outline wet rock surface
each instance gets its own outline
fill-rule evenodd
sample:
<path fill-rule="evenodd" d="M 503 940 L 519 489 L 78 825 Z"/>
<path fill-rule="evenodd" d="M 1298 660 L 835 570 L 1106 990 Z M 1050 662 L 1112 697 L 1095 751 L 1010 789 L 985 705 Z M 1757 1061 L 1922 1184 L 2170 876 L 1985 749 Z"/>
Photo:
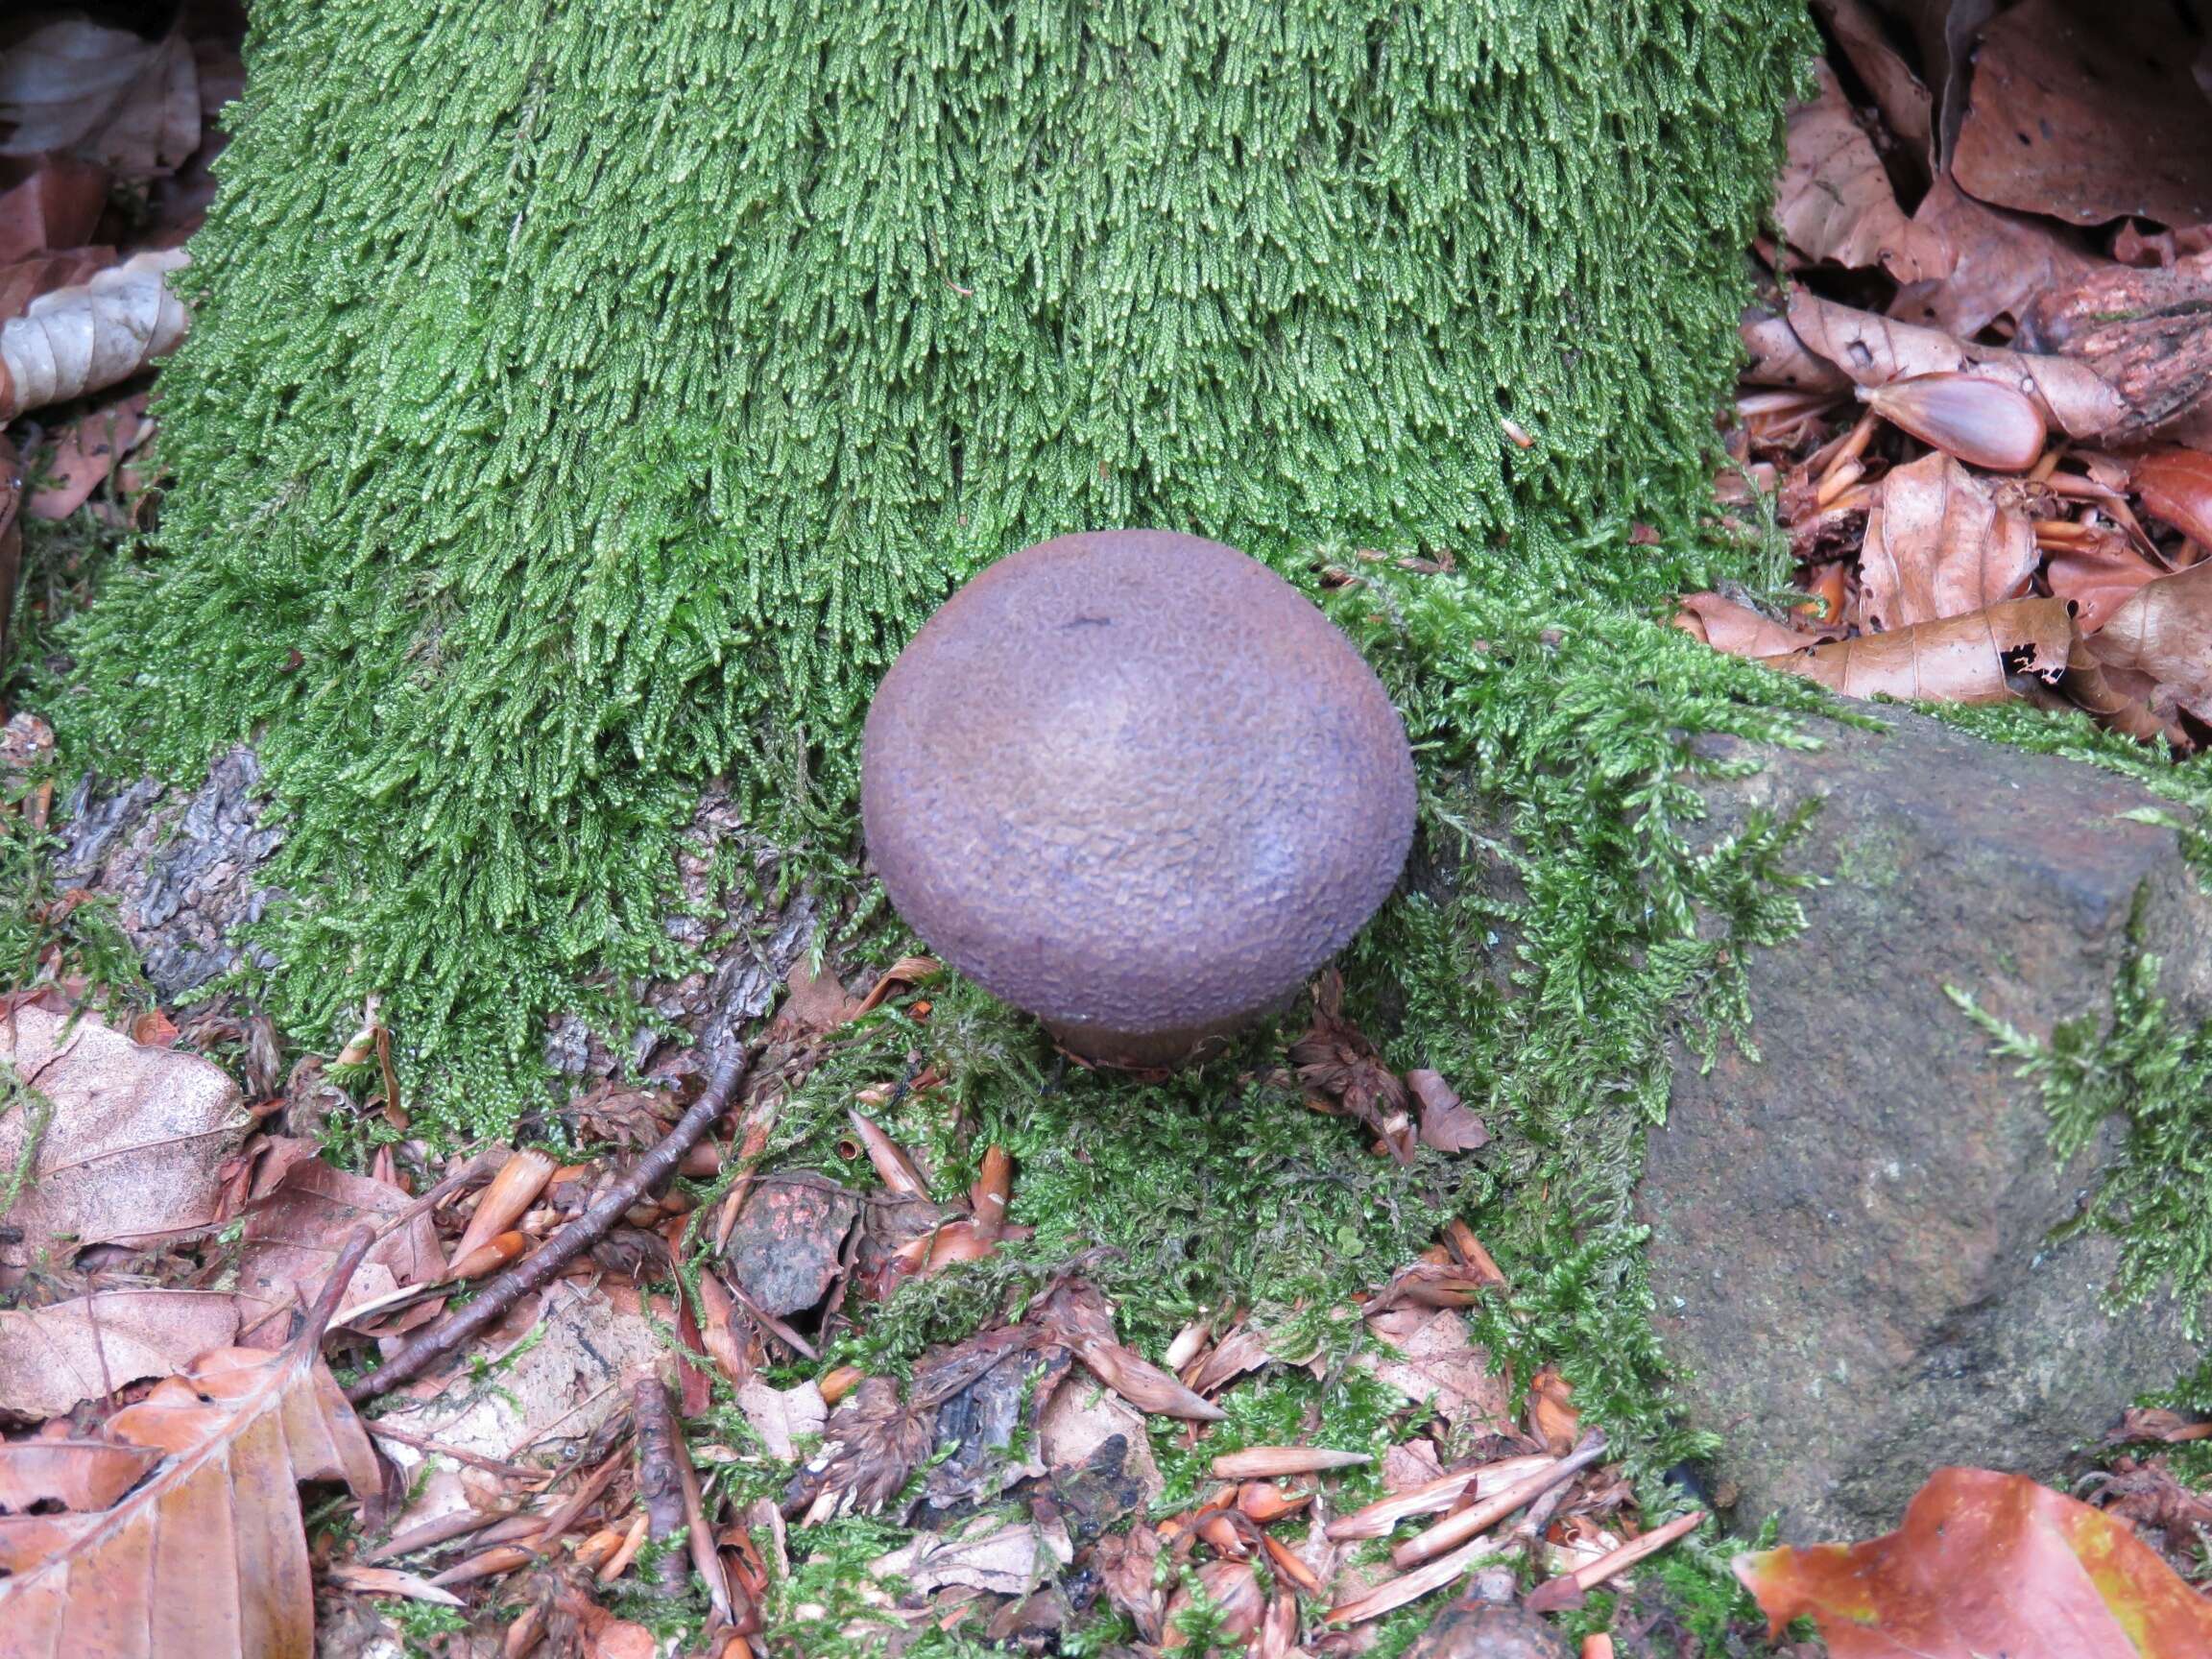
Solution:
<path fill-rule="evenodd" d="M 1641 1198 L 1662 1339 L 1690 1375 L 1679 1391 L 1695 1419 L 1722 1438 L 1716 1491 L 1746 1527 L 1779 1511 L 1786 1540 L 1886 1531 L 1931 1470 L 1954 1462 L 2053 1476 L 2075 1449 L 2099 1439 L 2138 1393 L 2167 1384 L 2198 1356 L 2171 1301 L 2110 1314 L 2101 1305 L 2118 1256 L 2110 1238 L 2050 1238 L 2075 1214 L 2107 1145 L 2058 1169 L 2039 1092 L 2014 1076 L 1945 993 L 1953 985 L 2032 1035 L 2105 1004 L 2128 951 L 2131 913 L 2177 1011 L 2212 1006 L 2212 902 L 2195 887 L 2174 831 L 2125 816 L 2156 802 L 2132 783 L 2084 764 L 1992 746 L 1887 707 L 1885 733 L 1824 724 L 1819 752 L 1762 755 L 1764 771 L 1710 788 L 1711 831 L 1725 835 L 1754 810 L 1823 801 L 1793 862 L 1822 880 L 1805 895 L 1810 928 L 1749 964 L 1758 1060 L 1725 1050 L 1709 1071 L 1680 1055 L 1667 1126 L 1651 1134 Z"/>

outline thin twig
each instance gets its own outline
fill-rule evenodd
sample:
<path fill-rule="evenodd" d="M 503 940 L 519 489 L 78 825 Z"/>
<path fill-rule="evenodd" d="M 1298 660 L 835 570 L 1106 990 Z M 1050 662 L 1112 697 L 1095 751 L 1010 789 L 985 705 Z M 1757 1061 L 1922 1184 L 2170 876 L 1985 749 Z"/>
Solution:
<path fill-rule="evenodd" d="M 373 1436 L 388 1439 L 493 1473 L 544 1483 L 550 1480 L 554 1471 L 496 1458 L 372 1420 L 366 1425 Z"/>
<path fill-rule="evenodd" d="M 499 1319 L 526 1295 L 550 1282 L 572 1261 L 608 1233 L 639 1197 L 672 1173 L 684 1156 L 726 1109 L 761 1045 L 755 1043 L 730 1049 L 718 1062 L 704 1093 L 655 1148 L 640 1158 L 628 1173 L 602 1192 L 582 1214 L 554 1234 L 537 1250 L 488 1283 L 474 1300 L 446 1321 L 408 1342 L 389 1362 L 347 1388 L 347 1399 L 356 1404 L 376 1397 L 453 1356 L 471 1335 Z"/>

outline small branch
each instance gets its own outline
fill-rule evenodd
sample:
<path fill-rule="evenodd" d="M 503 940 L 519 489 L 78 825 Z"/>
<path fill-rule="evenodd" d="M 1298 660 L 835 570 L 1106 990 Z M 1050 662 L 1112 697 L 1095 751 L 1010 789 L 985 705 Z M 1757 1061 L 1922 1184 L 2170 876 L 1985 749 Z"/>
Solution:
<path fill-rule="evenodd" d="M 665 1385 L 651 1374 L 636 1382 L 633 1391 L 638 1495 L 647 1518 L 647 1536 L 656 1544 L 669 1546 L 688 1531 L 683 1479 L 676 1450 L 679 1434 Z M 654 1562 L 654 1583 L 662 1596 L 681 1597 L 686 1584 L 686 1553 L 670 1546 Z"/>
<path fill-rule="evenodd" d="M 1548 1613 L 1580 1605 L 1583 1596 L 1641 1560 L 1696 1528 L 1706 1518 L 1703 1511 L 1693 1511 L 1639 1537 L 1605 1555 L 1538 1588 L 1524 1602 L 1529 1612 Z"/>
<path fill-rule="evenodd" d="M 554 1234 L 537 1250 L 487 1284 L 479 1295 L 450 1319 L 406 1344 L 389 1362 L 346 1389 L 347 1399 L 357 1405 L 412 1379 L 453 1355 L 475 1334 L 499 1319 L 526 1295 L 550 1282 L 571 1262 L 606 1235 L 636 1201 L 673 1172 L 685 1154 L 724 1112 L 759 1048 L 758 1043 L 730 1049 L 716 1064 L 706 1090 L 657 1147 L 639 1159 L 627 1175 L 601 1193 L 582 1214 Z"/>

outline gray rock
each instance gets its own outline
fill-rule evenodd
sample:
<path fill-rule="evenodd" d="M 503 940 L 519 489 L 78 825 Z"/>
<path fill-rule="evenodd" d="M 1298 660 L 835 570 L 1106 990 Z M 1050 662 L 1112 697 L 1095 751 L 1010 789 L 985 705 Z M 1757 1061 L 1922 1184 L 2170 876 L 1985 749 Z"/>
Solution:
<path fill-rule="evenodd" d="M 844 1243 L 861 1208 L 861 1199 L 815 1170 L 783 1170 L 758 1180 L 741 1207 L 723 1257 L 729 1273 L 757 1308 L 778 1317 L 800 1313 L 821 1303 L 841 1270 Z"/>
<path fill-rule="evenodd" d="M 2212 1004 L 2212 907 L 2184 866 L 2175 832 L 2123 816 L 2153 801 L 2135 785 L 2086 765 L 1987 745 L 1899 709 L 1882 709 L 1887 733 L 1824 726 L 1820 752 L 1763 756 L 1764 771 L 1709 789 L 1715 833 L 1727 833 L 1752 809 L 1824 798 L 1795 862 L 1824 880 L 1807 895 L 1808 931 L 1749 963 L 1758 1061 L 1725 1051 L 1709 1072 L 1682 1055 L 1666 1127 L 1651 1134 L 1641 1200 L 1662 1339 L 1692 1374 L 1680 1398 L 1723 1442 L 1716 1473 L 1736 1489 L 1743 1525 L 1779 1511 L 1785 1539 L 1866 1535 L 1892 1527 L 1909 1497 L 1936 1466 L 1960 1462 L 2052 1476 L 2074 1448 L 2098 1440 L 2136 1394 L 2168 1383 L 2198 1357 L 2171 1300 L 2112 1315 L 2100 1305 L 2118 1255 L 2108 1237 L 2049 1242 L 2093 1180 L 2099 1147 L 2061 1171 L 2048 1147 L 2049 1119 L 2037 1091 L 1989 1056 L 1985 1038 L 1945 996 L 1955 985 L 2031 1034 L 2106 1003 L 2139 897 L 2146 947 L 2163 958 L 2165 990 L 2185 1010 Z"/>
<path fill-rule="evenodd" d="M 257 759 L 242 745 L 216 758 L 204 784 L 182 797 L 149 779 L 94 801 L 90 779 L 70 805 L 62 830 L 66 845 L 56 871 L 64 881 L 114 895 L 122 929 L 143 954 L 146 974 L 163 1000 L 173 999 L 226 973 L 242 959 L 237 930 L 261 919 L 268 905 L 284 895 L 259 878 L 260 869 L 285 837 L 281 826 L 262 823 L 265 802 Z M 257 965 L 272 965 L 265 952 L 249 947 Z"/>

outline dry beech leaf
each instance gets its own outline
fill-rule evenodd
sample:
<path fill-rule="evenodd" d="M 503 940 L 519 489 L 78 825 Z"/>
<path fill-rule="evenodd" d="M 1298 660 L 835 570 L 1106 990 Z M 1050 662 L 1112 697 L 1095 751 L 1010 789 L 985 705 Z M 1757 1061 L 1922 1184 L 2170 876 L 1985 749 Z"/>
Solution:
<path fill-rule="evenodd" d="M 1992 471 L 2024 471 L 2042 456 L 2048 430 L 2039 409 L 2025 394 L 1993 381 L 1957 373 L 1935 373 L 1861 389 L 1862 401 L 1894 425 L 1949 455 Z"/>
<path fill-rule="evenodd" d="M 2060 0 L 2028 0 L 1988 23 L 1975 55 L 1972 86 L 1951 162 L 1960 186 L 1984 201 L 2093 227 L 2131 215 L 2173 227 L 2212 222 L 2212 126 L 2192 66 L 2200 43 L 2176 12 L 2163 6 L 2109 6 L 2089 13 Z"/>
<path fill-rule="evenodd" d="M 0 160 L 0 264 L 9 264 L 52 252 L 77 249 L 88 242 L 107 204 L 109 180 L 104 167 L 63 156 Z"/>
<path fill-rule="evenodd" d="M 1774 316 L 1755 305 L 1743 311 L 1738 334 L 1750 359 L 1739 379 L 1745 386 L 1776 388 L 1802 395 L 1816 412 L 1820 395 L 1847 391 L 1852 383 L 1839 368 L 1810 349 L 1784 317 Z"/>
<path fill-rule="evenodd" d="M 2024 671 L 2054 678 L 2066 667 L 2073 628 L 2063 600 L 2035 598 L 2009 601 L 1974 613 L 1917 624 L 1890 633 L 1839 640 L 1795 654 L 1756 659 L 1765 666 L 1815 681 L 1845 696 L 1960 702 L 2000 701 L 2011 695 L 2005 673 L 2007 655 L 2025 653 Z"/>
<path fill-rule="evenodd" d="M 862 1000 L 850 997 L 833 972 L 815 973 L 807 954 L 803 953 L 788 972 L 786 996 L 771 1022 L 771 1033 L 780 1040 L 796 1041 L 823 1035 L 856 1017 Z"/>
<path fill-rule="evenodd" d="M 144 1378 L 169 1376 L 198 1356 L 234 1341 L 240 1323 L 239 1304 L 230 1293 L 184 1289 L 128 1288 L 108 1290 L 38 1309 L 0 1311 L 0 1408 L 28 1417 L 52 1417 L 70 1411 L 80 1401 L 100 1399 Z"/>
<path fill-rule="evenodd" d="M 1938 1469 L 1909 1504 L 1900 1529 L 1870 1542 L 1789 1548 L 1737 1556 L 1733 1568 L 1767 1614 L 1773 1633 L 1799 1616 L 1815 1619 L 1834 1659 L 1980 1659 L 1999 1653 L 2069 1659 L 2194 1659 L 2212 1650 L 2212 1602 L 2189 1586 L 2121 1521 L 2017 1476 L 1962 1468 Z"/>
<path fill-rule="evenodd" d="M 755 1375 L 738 1389 L 735 1403 L 770 1456 L 785 1461 L 797 1460 L 797 1441 L 821 1437 L 825 1430 L 829 1409 L 818 1385 L 810 1381 L 787 1390 L 777 1390 Z"/>
<path fill-rule="evenodd" d="M 137 1045 L 92 1014 L 72 1016 L 23 1004 L 0 1027 L 0 1055 L 52 1108 L 43 1119 L 36 1106 L 0 1116 L 0 1168 L 15 1168 L 26 1154 L 26 1140 L 36 1134 L 28 1181 L 5 1220 L 21 1232 L 23 1252 L 68 1251 L 100 1242 L 158 1246 L 194 1233 L 220 1220 L 221 1167 L 250 1126 L 237 1086 L 219 1067 L 195 1055 Z"/>
<path fill-rule="evenodd" d="M 298 1341 L 277 1353 L 220 1348 L 109 1420 L 106 1431 L 117 1441 L 168 1454 L 164 1467 L 112 1509 L 85 1514 L 16 1516 L 0 1524 L 0 1656 L 67 1654 L 73 1659 L 312 1659 L 314 1610 L 306 1539 L 295 1487 L 303 1480 L 343 1479 L 362 1500 L 376 1496 L 382 1485 L 376 1453 L 319 1356 L 325 1326 L 345 1281 L 341 1271 Z M 356 1236 L 343 1268 L 357 1261 L 370 1240 L 366 1231 Z"/>
<path fill-rule="evenodd" d="M 1795 651 L 1809 643 L 1807 637 L 1755 611 L 1712 591 L 1685 596 L 1673 625 L 1725 654 L 1752 659 Z"/>
<path fill-rule="evenodd" d="M 1887 310 L 1892 317 L 1942 330 L 1964 340 L 1978 334 L 1999 316 L 2021 320 L 2033 301 L 2048 290 L 2069 288 L 2094 268 L 2092 262 L 2047 221 L 1993 208 L 1960 192 L 1947 173 L 1938 178 L 1914 210 L 1913 224 L 1942 240 L 1948 255 L 1947 270 L 1920 280 L 1905 281 Z"/>
<path fill-rule="evenodd" d="M 189 328 L 189 314 L 166 285 L 166 275 L 189 262 L 180 249 L 141 252 L 80 284 L 42 294 L 15 318 L 0 325 L 0 419 L 84 396 L 129 378 L 176 348 Z"/>
<path fill-rule="evenodd" d="M 409 1195 L 392 1184 L 340 1170 L 311 1157 L 289 1166 L 276 1186 L 247 1208 L 237 1292 L 248 1307 L 249 1327 L 241 1339 L 246 1346 L 276 1347 L 289 1338 L 291 1315 L 315 1301 L 349 1234 L 362 1223 L 382 1224 L 412 1205 Z M 399 1287 L 440 1281 L 447 1271 L 432 1218 L 425 1212 L 379 1239 L 353 1276 L 348 1307 L 379 1301 Z M 397 1318 L 392 1329 L 403 1329 L 436 1316 L 436 1308 L 421 1303 Z"/>
<path fill-rule="evenodd" d="M 160 1453 L 152 1449 L 84 1440 L 33 1439 L 0 1445 L 0 1509 L 18 1516 L 44 1503 L 73 1511 L 98 1511 L 113 1504 L 160 1460 Z"/>
<path fill-rule="evenodd" d="M 2053 594 L 2075 605 L 2078 629 L 2084 634 L 2094 634 L 2107 622 L 2116 610 L 2143 587 L 2168 574 L 2144 557 L 2120 531 L 2095 527 L 2079 541 L 2051 548 L 2043 575 Z"/>
<path fill-rule="evenodd" d="M 154 434 L 154 423 L 147 417 L 148 395 L 141 393 L 105 408 L 91 411 L 64 427 L 44 458 L 41 485 L 24 503 L 28 517 L 52 522 L 65 518 L 84 503 L 100 486 L 121 473 L 125 460 Z M 148 1041 L 143 1033 L 133 1033 L 141 1042 Z"/>
<path fill-rule="evenodd" d="M 1960 373 L 2004 384 L 2029 396 L 2049 421 L 2075 439 L 2092 439 L 2126 423 L 2131 413 L 2126 400 L 2090 367 L 2067 357 L 2030 354 L 1966 343 L 1936 329 L 1920 327 L 1831 302 L 1799 288 L 1791 296 L 1789 325 L 1808 350 L 1832 364 L 1858 385 L 1870 387 L 1922 374 Z"/>
<path fill-rule="evenodd" d="M 1366 1322 L 1379 1345 L 1361 1350 L 1356 1363 L 1384 1384 L 1431 1408 L 1452 1428 L 1470 1435 L 1512 1432 L 1511 1408 L 1505 1382 L 1495 1370 L 1486 1353 L 1472 1344 L 1464 1319 L 1455 1310 L 1403 1305 L 1369 1315 Z"/>
<path fill-rule="evenodd" d="M 2117 609 L 2094 637 L 2094 654 L 2109 684 L 2124 693 L 2140 695 L 2161 718 L 2173 708 L 2185 709 L 2201 720 L 2212 721 L 2212 561 L 2146 584 Z"/>
<path fill-rule="evenodd" d="M 1578 1412 L 1571 1403 L 1572 1387 L 1554 1367 L 1548 1365 L 1540 1369 L 1531 1380 L 1527 1399 L 1527 1415 L 1529 1427 L 1553 1455 L 1564 1456 L 1572 1450 L 1580 1433 Z"/>
<path fill-rule="evenodd" d="M 2033 531 L 2023 513 L 1996 503 L 1987 489 L 1953 458 L 1937 451 L 1886 475 L 1869 515 L 1861 558 L 1861 613 L 1872 628 L 1888 631 L 1982 611 L 2023 593 L 2038 559 Z"/>
<path fill-rule="evenodd" d="M 2212 456 L 2199 450 L 2169 445 L 2150 450 L 2132 461 L 2128 483 L 2140 494 L 2146 512 L 2178 529 L 2207 550 L 2212 552 Z"/>
<path fill-rule="evenodd" d="M 1928 88 L 1890 44 L 1881 17 L 1863 0 L 1814 0 L 1814 7 L 1834 36 L 1848 62 L 1872 94 L 1887 128 L 1898 140 L 1923 155 L 1929 150 L 1932 127 L 1932 99 Z"/>
<path fill-rule="evenodd" d="M 1777 184 L 1774 217 L 1790 246 L 1815 261 L 1833 261 L 1852 270 L 1881 264 L 1902 282 L 1942 274 L 1944 249 L 1941 239 L 1911 222 L 1898 205 L 1885 166 L 1825 60 L 1815 60 L 1818 95 L 1788 112 L 1787 162 Z"/>
<path fill-rule="evenodd" d="M 1404 1074 L 1406 1084 L 1420 1107 L 1418 1139 L 1422 1144 L 1448 1154 L 1476 1149 L 1487 1144 L 1492 1137 L 1481 1118 L 1464 1106 L 1459 1096 L 1438 1071 L 1418 1068 Z"/>
<path fill-rule="evenodd" d="M 0 155 L 27 156 L 44 152 L 68 152 L 130 178 L 146 179 L 173 171 L 199 146 L 203 126 L 197 65 L 192 46 L 178 32 L 153 42 L 129 30 L 105 27 L 79 16 L 60 16 L 0 45 Z"/>

